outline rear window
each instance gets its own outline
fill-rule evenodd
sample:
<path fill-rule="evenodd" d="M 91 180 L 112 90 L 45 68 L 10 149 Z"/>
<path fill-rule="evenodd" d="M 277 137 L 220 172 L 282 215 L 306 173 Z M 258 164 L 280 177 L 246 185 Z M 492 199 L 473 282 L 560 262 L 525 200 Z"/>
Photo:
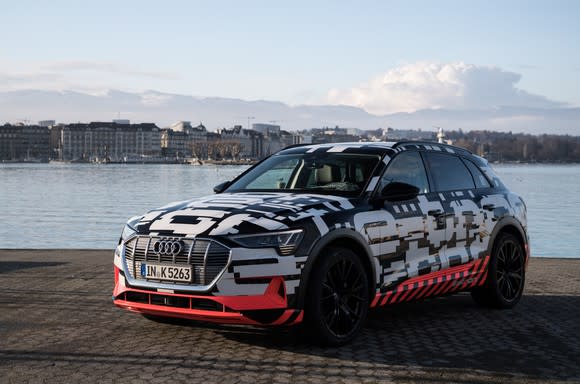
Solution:
<path fill-rule="evenodd" d="M 480 169 L 471 161 L 467 159 L 464 159 L 464 161 L 471 173 L 475 182 L 476 188 L 490 188 L 491 186 L 490 182 L 488 180 Z"/>
<path fill-rule="evenodd" d="M 476 187 L 470 172 L 461 160 L 457 156 L 440 153 L 425 153 L 429 170 L 433 180 L 434 186 L 436 191 L 447 191 L 467 189 L 472 189 Z"/>

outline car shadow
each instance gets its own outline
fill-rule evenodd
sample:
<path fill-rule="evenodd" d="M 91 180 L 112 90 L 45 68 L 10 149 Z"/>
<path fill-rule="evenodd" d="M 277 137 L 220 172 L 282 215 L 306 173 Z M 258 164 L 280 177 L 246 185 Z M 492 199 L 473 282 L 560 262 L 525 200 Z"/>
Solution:
<path fill-rule="evenodd" d="M 0 273 L 7 273 L 15 271 L 36 268 L 51 267 L 63 265 L 69 263 L 65 262 L 59 262 L 37 261 L 0 261 Z"/>
<path fill-rule="evenodd" d="M 580 308 L 580 296 L 529 295 L 524 297 L 516 307 L 510 310 L 494 310 L 476 306 L 467 293 L 420 302 L 396 305 L 371 311 L 366 326 L 360 335 L 350 344 L 336 348 L 326 348 L 313 345 L 307 333 L 300 327 L 285 329 L 263 329 L 217 326 L 212 326 L 216 332 L 229 339 L 242 343 L 297 353 L 369 363 L 438 369 L 481 370 L 499 374 L 522 375 L 543 379 L 552 378 L 568 379 L 580 377 Z"/>

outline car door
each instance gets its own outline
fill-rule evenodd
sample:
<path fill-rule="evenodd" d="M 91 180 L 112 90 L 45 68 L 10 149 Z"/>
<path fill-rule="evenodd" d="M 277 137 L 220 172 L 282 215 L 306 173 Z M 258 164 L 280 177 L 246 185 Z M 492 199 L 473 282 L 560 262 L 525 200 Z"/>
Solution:
<path fill-rule="evenodd" d="M 382 207 L 386 224 L 382 228 L 382 241 L 380 245 L 380 255 L 379 260 L 382 267 L 381 288 L 387 289 L 409 278 L 438 270 L 441 263 L 439 255 L 440 248 L 445 239 L 445 221 L 438 220 L 433 216 L 434 212 L 443 212 L 444 209 L 437 195 L 431 192 L 423 161 L 419 151 L 403 151 L 391 159 L 379 183 L 378 194 L 391 183 L 396 182 L 409 184 L 419 188 L 419 194 L 411 199 L 396 201 L 385 201 Z"/>
<path fill-rule="evenodd" d="M 427 152 L 425 156 L 427 167 L 434 190 L 438 195 L 443 207 L 443 211 L 439 216 L 439 220 L 445 220 L 445 238 L 440 251 L 442 269 L 467 263 L 479 257 L 480 250 L 478 238 L 480 225 L 484 222 L 482 209 L 477 203 L 476 189 L 474 179 L 470 171 L 462 159 L 458 156 L 450 153 L 436 152 Z"/>

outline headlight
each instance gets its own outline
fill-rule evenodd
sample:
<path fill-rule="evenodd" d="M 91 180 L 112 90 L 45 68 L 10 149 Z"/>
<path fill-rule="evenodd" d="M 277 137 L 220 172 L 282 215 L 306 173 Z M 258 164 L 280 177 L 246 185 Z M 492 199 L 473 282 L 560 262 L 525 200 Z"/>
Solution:
<path fill-rule="evenodd" d="M 120 241 L 119 243 L 123 242 L 127 240 L 137 232 L 135 228 L 134 227 L 140 220 L 143 216 L 136 216 L 131 218 L 130 218 L 125 225 L 122 232 Z"/>
<path fill-rule="evenodd" d="M 121 240 L 124 242 L 125 241 L 130 237 L 136 233 L 136 230 L 127 224 L 126 224 L 123 229 L 121 236 Z"/>
<path fill-rule="evenodd" d="M 303 230 L 301 229 L 279 232 L 274 232 L 259 234 L 232 236 L 229 239 L 247 248 L 276 248 L 281 256 L 293 254 L 303 238 Z"/>

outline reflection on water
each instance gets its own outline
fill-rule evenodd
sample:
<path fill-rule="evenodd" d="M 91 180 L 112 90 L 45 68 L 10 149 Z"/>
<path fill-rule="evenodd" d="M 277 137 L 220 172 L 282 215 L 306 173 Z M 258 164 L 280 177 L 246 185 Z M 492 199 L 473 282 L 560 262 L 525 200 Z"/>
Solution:
<path fill-rule="evenodd" d="M 0 248 L 89 248 L 112 249 L 116 245 L 122 226 L 128 217 L 139 214 L 171 202 L 212 194 L 213 186 L 223 181 L 228 180 L 245 170 L 247 166 L 128 165 L 60 164 L 0 164 L 0 209 L 2 213 L 0 228 Z M 496 171 L 510 188 L 523 196 L 527 204 L 533 256 L 580 257 L 580 238 L 575 225 L 580 217 L 580 166 L 518 165 L 514 166 L 496 166 Z"/>
<path fill-rule="evenodd" d="M 531 250 L 533 256 L 553 257 L 580 257 L 580 237 L 578 233 L 578 222 L 580 218 L 580 165 L 503 165 L 494 167 L 499 176 L 509 188 L 523 197 L 528 209 L 528 222 L 531 240 Z"/>

